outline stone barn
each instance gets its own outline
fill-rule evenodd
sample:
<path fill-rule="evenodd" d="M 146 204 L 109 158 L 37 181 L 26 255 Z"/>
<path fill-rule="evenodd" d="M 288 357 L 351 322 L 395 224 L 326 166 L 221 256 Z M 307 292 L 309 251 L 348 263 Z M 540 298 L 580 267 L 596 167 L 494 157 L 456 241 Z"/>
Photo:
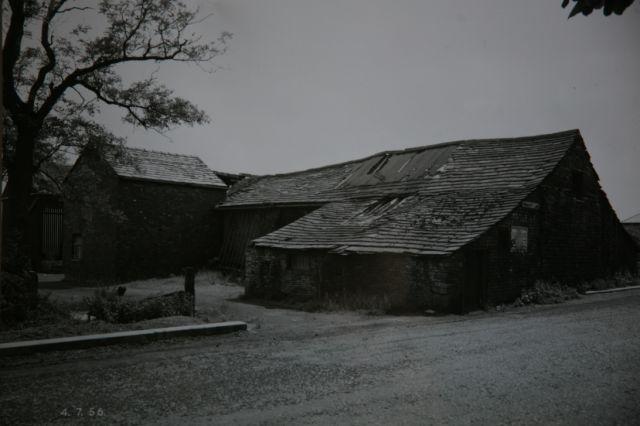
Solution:
<path fill-rule="evenodd" d="M 521 138 L 461 141 L 381 153 L 360 160 L 299 172 L 247 179 L 231 190 L 221 208 L 228 225 L 240 227 L 229 231 L 224 244 L 237 252 L 246 249 L 245 262 L 246 294 L 251 297 L 308 299 L 335 293 L 386 297 L 393 306 L 464 312 L 491 304 L 511 301 L 537 280 L 560 281 L 573 284 L 636 268 L 631 239 L 623 228 L 604 193 L 580 133 L 576 130 Z"/>
<path fill-rule="evenodd" d="M 227 185 L 197 157 L 138 149 L 109 146 L 99 149 L 88 149 L 78 158 L 64 183 L 64 259 L 65 271 L 69 279 L 112 282 L 178 273 L 186 266 L 201 266 L 217 256 L 221 237 L 221 223 L 214 218 L 214 206 L 225 198 Z"/>

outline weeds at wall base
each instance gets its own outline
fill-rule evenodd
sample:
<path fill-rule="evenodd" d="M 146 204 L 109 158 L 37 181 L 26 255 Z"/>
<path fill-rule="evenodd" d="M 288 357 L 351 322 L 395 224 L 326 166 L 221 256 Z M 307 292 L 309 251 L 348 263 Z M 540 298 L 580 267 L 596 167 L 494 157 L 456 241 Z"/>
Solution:
<path fill-rule="evenodd" d="M 613 277 L 602 279 L 598 279 L 588 282 L 581 283 L 578 287 L 578 289 L 581 293 L 585 293 L 586 291 L 603 290 L 624 287 L 635 285 L 640 285 L 640 275 L 626 272 L 624 273 L 616 273 Z"/>

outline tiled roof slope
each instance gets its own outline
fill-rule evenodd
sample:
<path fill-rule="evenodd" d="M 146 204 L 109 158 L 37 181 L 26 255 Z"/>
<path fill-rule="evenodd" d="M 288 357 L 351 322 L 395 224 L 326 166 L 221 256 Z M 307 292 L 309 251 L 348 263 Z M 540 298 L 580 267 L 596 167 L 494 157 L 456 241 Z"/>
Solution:
<path fill-rule="evenodd" d="M 201 186 L 226 188 L 226 184 L 198 157 L 126 147 L 103 150 L 104 158 L 118 176 L 125 178 Z"/>
<path fill-rule="evenodd" d="M 255 245 L 291 249 L 326 249 L 342 253 L 372 253 L 381 252 L 421 254 L 445 254 L 462 247 L 503 217 L 526 195 L 524 190 L 501 189 L 484 191 L 469 190 L 436 194 L 431 196 L 418 195 L 378 200 L 365 199 L 341 201 L 330 203 L 285 227 L 255 240 Z"/>
<path fill-rule="evenodd" d="M 323 203 L 353 198 L 376 197 L 415 193 L 432 193 L 442 191 L 504 187 L 518 188 L 535 186 L 549 172 L 579 135 L 577 129 L 551 134 L 518 138 L 460 141 L 396 151 L 383 152 L 360 160 L 299 172 L 258 177 L 246 180 L 230 189 L 228 196 L 221 207 L 242 207 L 294 203 Z"/>
<path fill-rule="evenodd" d="M 374 253 L 379 252 L 422 254 L 443 254 L 455 251 L 477 237 L 512 211 L 555 167 L 579 136 L 578 130 L 553 134 L 513 139 L 466 141 L 404 151 L 419 154 L 426 149 L 438 149 L 448 158 L 418 162 L 423 167 L 424 173 L 411 179 L 394 179 L 393 170 L 381 170 L 384 181 L 375 185 L 350 185 L 351 176 L 356 176 L 360 183 L 359 167 L 365 168 L 367 173 L 382 159 L 397 153 L 382 153 L 370 167 L 370 158 L 359 162 L 349 163 L 352 171 L 335 188 L 323 192 L 320 197 L 331 201 L 314 212 L 274 232 L 254 240 L 255 245 L 293 249 L 326 249 L 336 252 Z M 386 164 L 393 163 L 389 158 Z"/>
<path fill-rule="evenodd" d="M 320 203 L 332 200 L 329 194 L 344 178 L 352 173 L 357 164 L 356 162 L 347 163 L 300 172 L 277 175 L 270 175 L 247 178 L 230 188 L 226 199 L 222 207 L 235 207 L 255 205 L 310 203 Z"/>

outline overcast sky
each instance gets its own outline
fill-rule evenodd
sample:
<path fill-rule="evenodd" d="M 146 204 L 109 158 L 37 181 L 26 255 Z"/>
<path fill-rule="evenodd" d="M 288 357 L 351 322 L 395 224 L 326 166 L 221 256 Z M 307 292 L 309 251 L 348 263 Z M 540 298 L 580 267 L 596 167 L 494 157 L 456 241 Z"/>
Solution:
<path fill-rule="evenodd" d="M 567 20 L 568 10 L 560 7 L 561 0 L 218 0 L 197 0 L 203 12 L 215 14 L 197 29 L 214 39 L 222 30 L 234 33 L 228 52 L 216 61 L 217 71 L 212 75 L 192 66 L 176 65 L 162 66 L 159 75 L 176 93 L 195 102 L 213 118 L 210 125 L 192 128 L 186 127 L 170 132 L 167 137 L 122 126 L 116 111 L 106 111 L 104 120 L 133 146 L 198 155 L 213 169 L 232 172 L 269 173 L 293 171 L 358 158 L 380 151 L 462 139 L 519 136 L 580 128 L 603 186 L 622 220 L 640 211 L 640 1 L 629 8 L 623 16 L 604 17 L 600 12 Z M 128 69 L 130 79 L 140 70 Z"/>

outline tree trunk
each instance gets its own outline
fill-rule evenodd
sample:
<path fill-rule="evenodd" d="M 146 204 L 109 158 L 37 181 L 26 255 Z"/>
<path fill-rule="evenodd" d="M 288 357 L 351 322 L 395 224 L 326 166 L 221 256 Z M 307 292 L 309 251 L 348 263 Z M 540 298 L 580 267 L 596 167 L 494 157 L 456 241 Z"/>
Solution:
<path fill-rule="evenodd" d="M 30 269 L 30 233 L 28 216 L 33 182 L 33 163 L 34 149 L 40 126 L 33 120 L 26 120 L 16 126 L 17 134 L 14 157 L 7 168 L 8 178 L 5 194 L 3 216 L 3 270 L 18 273 Z"/>

